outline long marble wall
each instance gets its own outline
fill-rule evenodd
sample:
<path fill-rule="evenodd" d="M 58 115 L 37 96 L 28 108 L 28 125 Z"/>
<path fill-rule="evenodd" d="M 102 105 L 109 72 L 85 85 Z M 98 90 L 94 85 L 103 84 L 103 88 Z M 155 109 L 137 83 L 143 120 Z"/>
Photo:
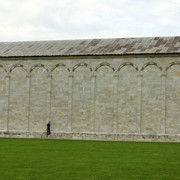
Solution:
<path fill-rule="evenodd" d="M 41 57 L 35 58 L 7 59 L 0 58 L 0 132 L 42 132 L 46 131 L 46 122 L 51 121 L 51 125 L 52 132 L 57 133 L 71 132 L 76 133 L 130 133 L 159 134 L 180 134 L 180 58 L 176 56 L 169 57 L 168 55 L 164 57 L 134 57 L 130 56 L 125 58 L 121 57 L 98 57 L 88 58 L 84 57 L 78 58 L 45 58 Z"/>

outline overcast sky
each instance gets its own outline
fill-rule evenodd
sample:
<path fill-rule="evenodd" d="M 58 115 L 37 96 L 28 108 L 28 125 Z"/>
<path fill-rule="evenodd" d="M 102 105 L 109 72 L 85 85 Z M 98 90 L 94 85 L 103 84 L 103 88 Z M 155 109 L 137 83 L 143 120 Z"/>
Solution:
<path fill-rule="evenodd" d="M 0 0 L 0 41 L 23 41 L 50 40 L 75 39 L 111 38 L 136 37 L 159 36 L 180 36 L 180 0 Z"/>

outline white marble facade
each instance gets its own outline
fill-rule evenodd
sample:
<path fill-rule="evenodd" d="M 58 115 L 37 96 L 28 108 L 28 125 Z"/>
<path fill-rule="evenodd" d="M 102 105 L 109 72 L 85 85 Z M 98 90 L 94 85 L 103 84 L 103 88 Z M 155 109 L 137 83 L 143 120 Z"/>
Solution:
<path fill-rule="evenodd" d="M 30 57 L 8 58 L 0 58 L 0 133 L 10 132 L 23 133 L 27 132 L 34 133 L 42 133 L 46 131 L 46 123 L 51 120 L 51 130 L 53 134 L 62 133 L 88 133 L 111 134 L 125 133 L 126 134 L 154 134 L 175 135 L 180 134 L 180 56 L 167 54 L 168 55 L 157 55 L 101 56 L 61 57 Z"/>

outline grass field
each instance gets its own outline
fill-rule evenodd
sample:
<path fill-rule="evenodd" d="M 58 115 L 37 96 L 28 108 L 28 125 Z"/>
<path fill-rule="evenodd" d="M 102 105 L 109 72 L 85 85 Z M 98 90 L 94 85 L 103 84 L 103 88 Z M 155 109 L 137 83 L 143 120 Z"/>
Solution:
<path fill-rule="evenodd" d="M 117 142 L 95 141 L 81 141 L 37 139 L 0 139 L 0 180 L 16 180 L 14 179 L 22 180 L 43 180 L 45 179 L 52 180 L 56 179 L 61 180 L 111 180 L 118 179 L 116 180 L 131 179 L 150 179 L 154 180 L 159 179 L 165 179 L 169 180 L 174 179 L 180 179 L 180 143 L 157 143 Z"/>

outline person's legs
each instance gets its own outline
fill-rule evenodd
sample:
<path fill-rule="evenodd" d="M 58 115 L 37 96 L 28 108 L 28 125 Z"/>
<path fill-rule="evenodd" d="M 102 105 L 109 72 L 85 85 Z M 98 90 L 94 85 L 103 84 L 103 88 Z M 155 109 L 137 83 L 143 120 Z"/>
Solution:
<path fill-rule="evenodd" d="M 47 129 L 47 136 L 51 134 L 50 129 Z"/>

